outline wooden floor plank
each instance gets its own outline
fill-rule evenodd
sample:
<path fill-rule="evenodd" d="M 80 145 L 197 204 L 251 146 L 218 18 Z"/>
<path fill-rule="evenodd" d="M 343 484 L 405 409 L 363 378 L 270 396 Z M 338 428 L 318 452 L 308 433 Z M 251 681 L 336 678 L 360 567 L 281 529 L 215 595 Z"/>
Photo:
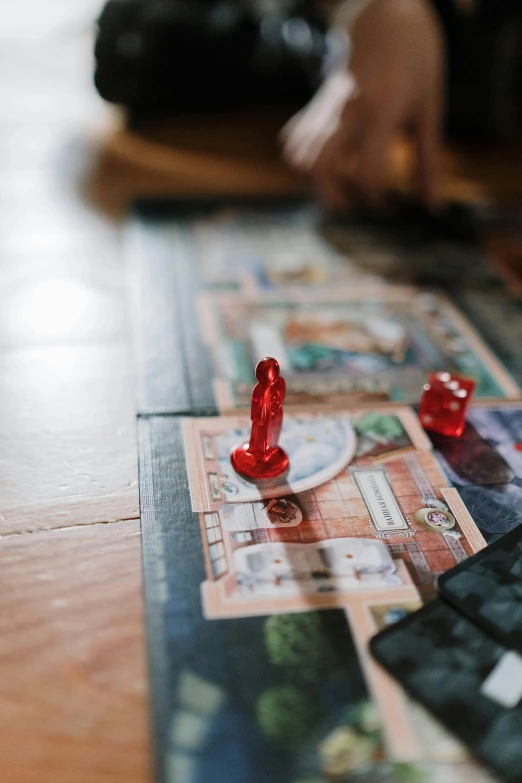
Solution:
<path fill-rule="evenodd" d="M 120 344 L 86 345 L 52 346 L 0 351 L 0 396 L 2 407 L 0 422 L 0 440 L 2 447 L 0 458 L 0 526 L 4 534 L 139 517 L 136 458 L 134 381 L 128 347 Z"/>
<path fill-rule="evenodd" d="M 112 524 L 9 536 L 0 541 L 0 764 L 2 781 L 25 783 L 144 783 L 149 780 L 147 720 L 141 582 L 140 528 L 137 520 Z"/>
<path fill-rule="evenodd" d="M 140 534 L 137 484 L 134 389 L 125 270 L 120 248 L 119 225 L 89 205 L 81 184 L 96 160 L 95 130 L 110 111 L 96 94 L 92 82 L 92 27 L 102 3 L 97 0 L 21 0 L 13 5 L 0 32 L 3 72 L 0 82 L 0 488 L 0 781 L 12 783 L 144 783 L 150 780 L 141 586 Z"/>
<path fill-rule="evenodd" d="M 41 253 L 0 256 L 0 349 L 41 345 L 122 342 L 128 341 L 128 326 L 126 292 L 122 281 L 123 271 L 116 262 L 120 255 L 117 250 L 111 254 L 110 245 L 100 260 L 80 245 L 76 253 Z"/>

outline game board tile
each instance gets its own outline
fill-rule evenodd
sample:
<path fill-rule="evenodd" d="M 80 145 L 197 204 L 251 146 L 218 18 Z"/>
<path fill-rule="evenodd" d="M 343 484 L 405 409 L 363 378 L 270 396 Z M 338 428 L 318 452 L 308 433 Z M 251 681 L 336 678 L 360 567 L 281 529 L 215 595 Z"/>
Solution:
<path fill-rule="evenodd" d="M 448 547 L 444 539 L 442 534 L 436 531 L 428 531 L 424 530 L 418 525 L 414 524 L 416 532 L 415 538 L 423 552 L 432 551 L 447 551 Z M 460 540 L 463 545 L 466 543 L 463 535 Z M 472 552 L 471 547 L 469 551 L 470 555 Z"/>
<path fill-rule="evenodd" d="M 359 497 L 358 499 L 337 501 L 325 501 L 320 504 L 320 509 L 323 519 L 328 518 L 340 518 L 353 517 L 367 514 L 367 508 L 363 499 Z"/>
<path fill-rule="evenodd" d="M 326 533 L 325 524 L 320 520 L 313 520 L 307 519 L 300 524 L 298 528 L 299 535 L 299 539 L 304 542 L 314 542 L 324 540 L 326 537 Z"/>
<path fill-rule="evenodd" d="M 314 522 L 321 524 L 323 520 L 321 513 L 320 508 L 318 504 L 314 505 L 308 504 L 304 507 L 300 502 L 299 504 L 303 513 L 303 518 L 305 521 Z"/>
<path fill-rule="evenodd" d="M 418 491 L 416 484 L 411 476 L 395 477 L 392 471 L 389 469 L 389 474 L 392 481 L 394 490 L 397 496 L 401 497 L 412 495 Z M 389 468 L 390 462 L 386 467 Z"/>
<path fill-rule="evenodd" d="M 347 481 L 339 482 L 338 480 L 337 483 L 342 500 L 345 501 L 360 500 L 360 492 L 357 486 L 351 478 Z"/>
<path fill-rule="evenodd" d="M 357 517 L 346 517 L 342 519 L 325 520 L 325 527 L 328 538 L 353 537 L 367 537 L 369 534 L 369 527 L 367 521 L 362 521 Z"/>
<path fill-rule="evenodd" d="M 350 504 L 345 501 L 339 500 L 324 500 L 318 503 L 321 517 L 324 521 L 332 519 L 343 519 L 346 517 L 355 515 L 358 512 L 354 511 L 350 512 Z M 352 500 L 351 505 L 353 506 L 356 502 Z"/>
<path fill-rule="evenodd" d="M 306 510 L 307 514 L 310 508 L 317 508 L 317 501 L 315 497 L 314 490 L 305 490 L 299 493 L 299 504 L 303 510 Z"/>
<path fill-rule="evenodd" d="M 448 483 L 446 479 L 443 472 L 439 466 L 432 458 L 430 453 L 417 452 L 416 459 L 423 469 L 430 481 L 434 484 L 440 484 L 444 485 Z"/>
<path fill-rule="evenodd" d="M 270 542 L 271 541 L 298 542 L 300 539 L 299 528 L 274 528 L 267 530 Z"/>
<path fill-rule="evenodd" d="M 466 537 L 470 543 L 472 553 L 478 552 L 486 546 L 486 541 L 482 533 L 476 526 L 467 508 L 458 493 L 453 487 L 446 489 L 442 489 L 442 494 L 444 499 L 450 506 L 453 512 L 458 516 L 461 527 Z"/>
<path fill-rule="evenodd" d="M 416 494 L 408 495 L 400 495 L 400 506 L 404 514 L 409 517 L 424 506 L 423 499 L 417 489 Z"/>
<path fill-rule="evenodd" d="M 331 481 L 319 486 L 314 489 L 314 493 L 316 500 L 322 504 L 324 500 L 328 502 L 332 501 L 336 501 L 340 500 L 340 494 L 339 489 L 335 481 Z"/>
<path fill-rule="evenodd" d="M 423 552 L 426 560 L 432 571 L 445 571 L 456 565 L 455 557 L 449 549 L 439 549 L 437 550 L 430 550 Z"/>

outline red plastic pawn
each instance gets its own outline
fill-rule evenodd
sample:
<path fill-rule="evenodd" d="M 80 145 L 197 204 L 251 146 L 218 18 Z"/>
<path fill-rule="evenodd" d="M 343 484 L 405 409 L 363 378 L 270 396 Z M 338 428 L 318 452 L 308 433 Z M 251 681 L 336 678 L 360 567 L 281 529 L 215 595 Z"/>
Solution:
<path fill-rule="evenodd" d="M 249 479 L 258 480 L 275 478 L 287 470 L 289 462 L 288 456 L 278 445 L 283 419 L 283 403 L 286 391 L 285 381 L 280 376 L 280 367 L 275 359 L 266 357 L 256 365 L 256 377 L 258 382 L 253 391 L 252 396 L 251 414 L 252 426 L 250 441 L 234 449 L 231 455 L 231 465 L 237 473 Z"/>
<path fill-rule="evenodd" d="M 475 387 L 475 381 L 471 379 L 445 372 L 436 372 L 431 375 L 429 382 L 424 385 L 419 414 L 420 420 L 425 429 L 440 433 L 448 436 L 459 437 L 464 430 L 467 410 Z"/>

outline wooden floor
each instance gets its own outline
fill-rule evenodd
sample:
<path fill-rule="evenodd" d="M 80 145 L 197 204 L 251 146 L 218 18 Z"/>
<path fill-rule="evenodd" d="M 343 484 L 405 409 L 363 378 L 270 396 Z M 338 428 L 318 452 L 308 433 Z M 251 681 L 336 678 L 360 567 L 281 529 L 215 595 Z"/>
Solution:
<path fill-rule="evenodd" d="M 139 783 L 150 780 L 136 454 L 134 386 L 129 347 L 129 315 L 119 224 L 88 205 L 82 193 L 96 164 L 97 136 L 111 115 L 91 88 L 92 21 L 100 5 L 96 0 L 15 0 L 3 14 L 0 37 L 2 67 L 0 81 L 0 779 L 4 783 Z"/>
<path fill-rule="evenodd" d="M 107 131 L 118 122 L 97 97 L 91 85 L 92 22 L 101 0 L 14 0 L 2 17 L 0 46 L 0 390 L 0 780 L 4 783 L 144 783 L 151 779 L 149 752 L 136 457 L 134 381 L 130 346 L 131 318 L 126 295 L 126 273 L 119 220 L 128 196 L 134 193 L 206 190 L 292 191 L 296 183 L 276 162 L 276 148 L 268 132 L 261 136 L 260 155 L 250 149 L 250 137 L 260 139 L 258 119 L 249 119 L 239 147 L 230 118 L 216 122 L 207 154 L 188 124 L 176 124 L 177 144 L 165 154 L 160 134 L 150 133 L 155 142 L 145 149 L 141 140 L 122 131 Z M 481 170 L 462 156 L 450 160 L 446 169 L 455 186 L 447 191 L 457 195 L 482 194 Z M 520 187 L 520 172 L 510 156 L 497 178 L 509 193 Z M 93 200 L 104 205 L 105 211 L 92 207 Z M 500 170 L 491 162 L 493 180 Z"/>
<path fill-rule="evenodd" d="M 193 134 L 191 121 L 176 123 L 177 147 L 165 147 L 163 136 L 170 128 L 150 129 L 149 143 L 123 130 L 121 119 L 97 97 L 92 86 L 93 21 L 103 0 L 15 0 L 2 20 L 0 37 L 0 403 L 0 780 L 5 783 L 145 783 L 151 779 L 142 586 L 131 324 L 121 223 L 127 201 L 135 194 L 220 190 L 291 191 L 297 184 L 279 163 L 274 130 L 283 122 L 278 113 L 269 118 L 263 135 L 257 117 L 249 118 L 239 147 L 229 118 L 216 121 L 207 155 L 201 132 Z"/>

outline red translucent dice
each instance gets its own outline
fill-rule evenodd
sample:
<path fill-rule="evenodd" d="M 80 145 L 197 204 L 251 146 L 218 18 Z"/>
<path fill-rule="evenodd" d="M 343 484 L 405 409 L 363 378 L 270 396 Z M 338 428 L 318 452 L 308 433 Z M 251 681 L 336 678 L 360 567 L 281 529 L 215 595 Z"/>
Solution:
<path fill-rule="evenodd" d="M 420 421 L 424 428 L 444 435 L 456 437 L 461 435 L 465 426 L 466 412 L 475 387 L 475 381 L 471 379 L 441 371 L 431 374 L 429 382 L 424 385 L 419 414 Z"/>

